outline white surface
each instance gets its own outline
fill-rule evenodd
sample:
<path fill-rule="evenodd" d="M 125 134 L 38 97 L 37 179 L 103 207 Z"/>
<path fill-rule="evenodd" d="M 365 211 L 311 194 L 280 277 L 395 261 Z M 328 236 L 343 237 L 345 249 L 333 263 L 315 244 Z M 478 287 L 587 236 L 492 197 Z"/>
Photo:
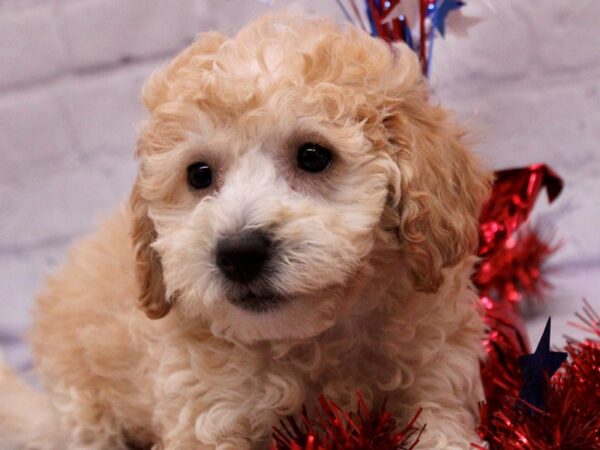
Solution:
<path fill-rule="evenodd" d="M 132 157 L 135 138 L 134 125 L 144 116 L 137 96 L 145 78 L 199 32 L 212 28 L 231 31 L 268 7 L 254 0 L 143 0 L 0 0 L 0 287 L 0 331 L 22 335 L 29 326 L 29 307 L 46 274 L 62 261 L 71 240 L 91 230 L 99 214 L 110 211 L 128 192 L 136 170 Z M 560 344 L 562 333 L 572 334 L 564 325 L 580 307 L 584 296 L 600 311 L 600 245 L 598 197 L 600 193 L 600 126 L 600 30 L 595 21 L 600 15 L 600 2 L 594 0 L 531 2 L 516 0 L 493 1 L 495 12 L 483 7 L 480 0 L 468 0 L 465 14 L 478 16 L 483 20 L 469 30 L 467 38 L 448 35 L 446 40 L 436 39 L 432 80 L 441 103 L 453 108 L 474 132 L 475 149 L 493 168 L 547 161 L 565 178 L 566 188 L 556 205 L 539 207 L 545 222 L 553 223 L 564 246 L 552 261 L 558 271 L 549 277 L 557 287 L 545 306 L 529 322 L 532 342 L 537 341 L 548 314 L 553 316 L 553 342 Z M 24 345 L 5 345 L 6 358 L 15 366 L 25 367 L 29 356 Z M 341 16 L 333 0 L 293 2 L 312 5 L 315 11 Z"/>

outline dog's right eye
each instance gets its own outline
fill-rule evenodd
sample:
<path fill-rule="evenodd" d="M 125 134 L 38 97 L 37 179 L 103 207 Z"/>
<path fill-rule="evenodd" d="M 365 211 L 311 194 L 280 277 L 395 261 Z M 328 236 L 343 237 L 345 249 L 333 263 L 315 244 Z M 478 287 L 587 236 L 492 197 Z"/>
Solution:
<path fill-rule="evenodd" d="M 298 149 L 297 160 L 298 166 L 303 170 L 307 172 L 316 173 L 321 172 L 328 168 L 332 159 L 332 155 L 330 150 L 316 143 L 305 143 Z"/>
<path fill-rule="evenodd" d="M 198 162 L 191 165 L 187 167 L 187 176 L 188 184 L 194 189 L 204 189 L 210 186 L 213 178 L 211 169 L 206 163 L 202 162 Z"/>

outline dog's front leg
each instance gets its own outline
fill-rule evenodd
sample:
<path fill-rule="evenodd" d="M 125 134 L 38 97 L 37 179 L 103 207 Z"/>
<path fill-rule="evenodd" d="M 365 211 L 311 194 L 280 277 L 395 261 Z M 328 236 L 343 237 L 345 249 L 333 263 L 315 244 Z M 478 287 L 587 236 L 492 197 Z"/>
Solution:
<path fill-rule="evenodd" d="M 230 439 L 217 444 L 207 444 L 199 442 L 195 436 L 178 436 L 180 437 L 167 438 L 167 440 L 152 447 L 152 450 L 249 450 L 251 447 L 248 441 L 241 439 Z"/>
<path fill-rule="evenodd" d="M 390 402 L 390 407 L 401 408 L 408 416 L 401 419 L 405 420 L 421 408 L 418 424 L 427 425 L 417 448 L 425 450 L 470 450 L 472 443 L 482 444 L 475 431 L 478 420 L 478 403 L 482 398 L 482 393 L 477 352 L 467 351 L 459 345 L 447 344 L 441 350 L 436 358 L 418 368 L 415 374 L 415 383 L 393 402 Z"/>
<path fill-rule="evenodd" d="M 64 390 L 60 395 L 53 395 L 53 402 L 60 415 L 60 422 L 66 438 L 65 449 L 70 450 L 127 450 L 127 445 L 123 431 L 113 416 L 111 411 L 95 398 L 94 394 L 72 388 Z"/>
<path fill-rule="evenodd" d="M 182 414 L 177 423 L 164 423 L 160 427 L 164 429 L 161 443 L 154 446 L 152 450 L 263 450 L 267 448 L 270 441 L 272 426 L 278 421 L 278 416 L 270 412 L 249 410 L 240 414 L 240 408 L 228 407 L 224 404 L 217 404 L 208 410 L 198 415 L 184 418 Z"/>

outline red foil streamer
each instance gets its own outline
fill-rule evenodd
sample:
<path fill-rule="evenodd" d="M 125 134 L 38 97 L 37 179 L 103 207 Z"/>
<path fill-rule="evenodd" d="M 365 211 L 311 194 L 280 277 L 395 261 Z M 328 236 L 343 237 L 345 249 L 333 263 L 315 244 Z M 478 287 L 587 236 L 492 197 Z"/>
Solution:
<path fill-rule="evenodd" d="M 562 190 L 563 184 L 562 180 L 554 171 L 544 164 L 535 164 L 527 167 L 508 169 L 496 172 L 491 194 L 481 211 L 480 218 L 480 246 L 478 254 L 481 259 L 473 275 L 473 281 L 478 290 L 486 312 L 485 320 L 490 329 L 500 332 L 516 348 L 524 344 L 524 351 L 530 350 L 524 325 L 517 303 L 525 296 L 539 297 L 546 283 L 543 278 L 541 270 L 542 263 L 557 249 L 541 238 L 535 229 L 515 233 L 528 218 L 541 191 L 546 188 L 550 202 L 555 200 Z"/>
<path fill-rule="evenodd" d="M 526 221 L 542 188 L 546 187 L 550 203 L 561 193 L 563 186 L 563 181 L 554 171 L 544 164 L 536 164 L 523 168 L 509 169 L 496 172 L 495 180 L 490 197 L 484 206 L 480 215 L 480 241 L 479 256 L 484 257 L 500 247 L 502 243 L 506 242 L 522 223 Z"/>

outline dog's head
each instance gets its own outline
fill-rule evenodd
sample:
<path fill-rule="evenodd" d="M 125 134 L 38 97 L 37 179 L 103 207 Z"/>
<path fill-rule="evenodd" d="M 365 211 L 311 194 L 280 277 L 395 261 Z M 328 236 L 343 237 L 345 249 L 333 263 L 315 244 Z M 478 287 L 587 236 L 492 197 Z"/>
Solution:
<path fill-rule="evenodd" d="M 416 56 L 404 45 L 392 47 L 354 28 L 340 29 L 326 21 L 293 16 L 267 16 L 246 27 L 233 40 L 214 33 L 204 34 L 169 65 L 152 77 L 142 96 L 152 116 L 141 134 L 137 152 L 141 167 L 131 199 L 134 245 L 141 293 L 139 303 L 150 318 L 162 318 L 174 306 L 184 318 L 207 320 L 215 333 L 244 341 L 311 337 L 325 330 L 351 305 L 363 298 L 377 261 L 386 261 L 417 290 L 434 292 L 443 283 L 443 270 L 471 254 L 477 244 L 477 212 L 487 192 L 487 177 L 461 142 L 461 133 L 440 108 L 429 103 L 427 89 Z"/>

